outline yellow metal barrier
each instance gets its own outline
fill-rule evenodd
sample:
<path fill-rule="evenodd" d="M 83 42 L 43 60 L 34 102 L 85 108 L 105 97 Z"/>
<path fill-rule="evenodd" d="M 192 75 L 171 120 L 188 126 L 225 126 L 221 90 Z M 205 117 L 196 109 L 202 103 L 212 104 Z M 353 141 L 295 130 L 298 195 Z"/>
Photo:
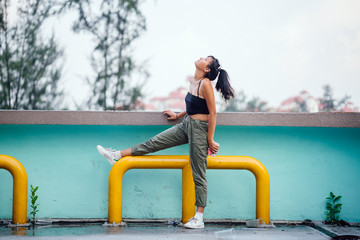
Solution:
<path fill-rule="evenodd" d="M 156 156 L 153 155 L 149 156 L 132 156 L 124 157 L 113 166 L 109 175 L 109 191 L 108 214 L 108 223 L 121 223 L 122 219 L 122 179 L 125 172 L 131 169 L 156 169 L 160 168 L 169 169 L 182 169 L 182 222 L 185 223 L 195 214 L 195 188 L 192 176 L 191 167 L 189 163 L 189 156 L 176 155 L 168 155 Z M 245 156 L 218 156 L 214 157 L 208 157 L 207 169 L 246 169 L 250 171 L 255 175 L 256 181 L 256 218 L 262 218 L 266 224 L 270 224 L 270 181 L 268 173 L 264 165 L 259 161 L 254 158 Z"/>
<path fill-rule="evenodd" d="M 24 167 L 19 161 L 14 158 L 10 156 L 4 155 L 0 155 L 0 168 L 8 170 L 11 174 L 13 178 L 13 200 L 12 223 L 15 224 L 26 224 L 27 218 L 27 174 Z"/>
<path fill-rule="evenodd" d="M 245 169 L 251 171 L 254 175 L 256 179 L 256 218 L 262 218 L 266 224 L 270 224 L 270 180 L 269 175 L 266 168 L 261 162 L 254 158 L 246 156 L 218 156 L 214 157 L 209 157 L 207 167 L 209 169 Z"/>
<path fill-rule="evenodd" d="M 109 223 L 120 223 L 122 220 L 122 179 L 125 172 L 130 169 L 182 169 L 182 206 L 183 206 L 182 210 L 183 220 L 190 219 L 195 213 L 195 188 L 192 176 L 191 166 L 189 164 L 189 156 L 168 156 L 164 155 L 162 156 L 130 156 L 122 158 L 121 160 L 114 164 L 109 175 L 109 185 L 108 220 Z"/>

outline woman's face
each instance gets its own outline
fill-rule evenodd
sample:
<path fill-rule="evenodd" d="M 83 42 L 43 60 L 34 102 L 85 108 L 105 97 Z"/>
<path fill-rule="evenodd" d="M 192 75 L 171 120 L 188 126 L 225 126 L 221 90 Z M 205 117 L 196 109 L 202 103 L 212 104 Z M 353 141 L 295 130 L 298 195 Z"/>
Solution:
<path fill-rule="evenodd" d="M 208 66 L 210 65 L 213 60 L 212 57 L 209 57 L 203 58 L 202 57 L 196 61 L 195 62 L 195 66 L 200 70 L 205 70 L 205 71 L 209 70 Z"/>

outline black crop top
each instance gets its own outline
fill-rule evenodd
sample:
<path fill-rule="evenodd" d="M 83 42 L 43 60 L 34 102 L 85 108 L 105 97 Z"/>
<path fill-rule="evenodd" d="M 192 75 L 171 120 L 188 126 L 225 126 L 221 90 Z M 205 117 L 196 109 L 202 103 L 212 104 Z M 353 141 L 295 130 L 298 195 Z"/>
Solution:
<path fill-rule="evenodd" d="M 209 112 L 206 101 L 205 99 L 198 97 L 199 95 L 199 90 L 202 79 L 199 84 L 198 91 L 198 96 L 195 96 L 188 92 L 185 99 L 186 105 L 186 112 L 188 115 L 201 114 L 209 114 Z"/>

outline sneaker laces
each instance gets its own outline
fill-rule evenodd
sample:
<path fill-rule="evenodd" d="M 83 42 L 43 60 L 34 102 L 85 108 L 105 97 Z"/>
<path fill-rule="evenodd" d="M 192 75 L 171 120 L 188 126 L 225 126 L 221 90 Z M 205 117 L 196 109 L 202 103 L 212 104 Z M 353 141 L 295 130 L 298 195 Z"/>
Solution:
<path fill-rule="evenodd" d="M 105 151 L 106 149 L 109 153 L 110 151 L 110 153 L 114 159 L 112 160 L 117 161 L 119 160 L 116 155 L 116 151 L 118 150 L 110 148 L 105 148 Z M 121 155 L 120 153 L 120 157 L 121 159 Z"/>
<path fill-rule="evenodd" d="M 116 150 L 111 148 L 105 148 L 105 150 L 106 150 L 113 153 L 114 152 L 116 152 Z"/>
<path fill-rule="evenodd" d="M 190 219 L 188 222 L 194 221 L 196 224 L 199 220 L 197 218 L 193 217 L 191 218 Z"/>

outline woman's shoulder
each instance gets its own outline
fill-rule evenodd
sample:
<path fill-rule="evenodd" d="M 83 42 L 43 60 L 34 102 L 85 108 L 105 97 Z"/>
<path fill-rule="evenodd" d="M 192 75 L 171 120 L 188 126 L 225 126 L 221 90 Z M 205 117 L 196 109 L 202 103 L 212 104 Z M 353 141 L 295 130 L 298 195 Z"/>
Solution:
<path fill-rule="evenodd" d="M 206 86 L 212 86 L 211 81 L 209 78 L 205 78 L 202 80 L 202 84 Z"/>
<path fill-rule="evenodd" d="M 210 94 L 211 92 L 213 95 L 213 87 L 211 82 L 209 78 L 204 78 L 202 82 L 203 82 L 201 87 L 201 91 L 205 97 L 206 99 L 206 95 Z"/>

